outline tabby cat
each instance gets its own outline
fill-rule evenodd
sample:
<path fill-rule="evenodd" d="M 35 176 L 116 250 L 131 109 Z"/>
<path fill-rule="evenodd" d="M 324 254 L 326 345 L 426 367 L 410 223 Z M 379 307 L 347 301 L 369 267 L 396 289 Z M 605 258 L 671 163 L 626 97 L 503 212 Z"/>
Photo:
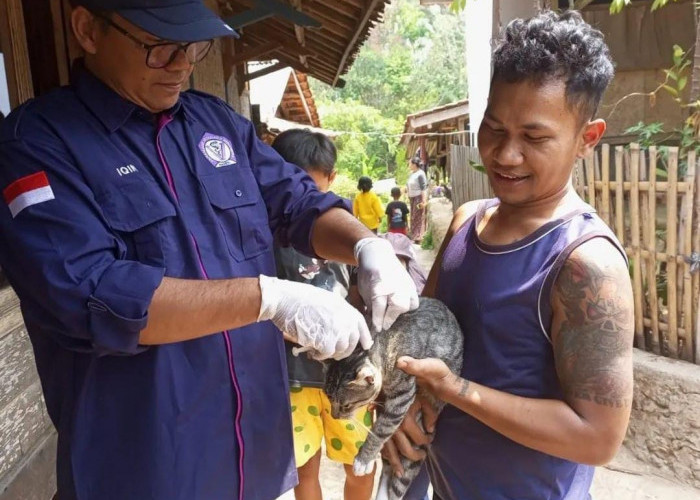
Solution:
<path fill-rule="evenodd" d="M 438 413 L 445 404 L 416 386 L 415 378 L 395 367 L 398 358 L 405 355 L 415 358 L 441 358 L 454 373 L 460 373 L 463 359 L 463 336 L 455 317 L 443 303 L 435 299 L 422 297 L 418 309 L 401 315 L 390 329 L 376 336 L 372 348 L 367 351 L 358 348 L 351 356 L 342 360 L 328 362 L 324 390 L 331 403 L 331 413 L 334 418 L 350 418 L 358 408 L 373 402 L 381 395 L 384 402 L 377 409 L 377 417 L 366 440 L 355 458 L 353 468 L 356 475 L 364 475 L 370 473 L 384 444 L 397 430 L 417 395 L 431 402 Z M 420 470 L 422 462 L 411 462 L 404 457 L 401 462 L 405 472 L 400 478 L 390 473 L 391 467 L 385 463 L 384 475 L 377 498 L 401 499 Z"/>

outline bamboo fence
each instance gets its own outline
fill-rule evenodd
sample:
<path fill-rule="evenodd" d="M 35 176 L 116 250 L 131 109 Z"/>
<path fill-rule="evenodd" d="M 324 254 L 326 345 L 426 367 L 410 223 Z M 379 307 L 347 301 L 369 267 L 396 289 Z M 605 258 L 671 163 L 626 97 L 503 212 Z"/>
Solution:
<path fill-rule="evenodd" d="M 700 210 L 697 193 L 700 179 L 695 153 L 691 152 L 679 162 L 679 148 L 671 147 L 661 151 L 654 147 L 641 150 L 638 144 L 614 147 L 604 144 L 577 165 L 574 176 L 574 185 L 580 196 L 593 205 L 599 215 L 614 231 L 628 255 L 634 295 L 635 323 L 635 347 L 665 356 L 700 363 L 700 334 L 698 330 L 698 301 L 700 297 L 700 282 L 693 266 L 700 249 L 698 225 Z"/>
<path fill-rule="evenodd" d="M 574 170 L 573 184 L 580 196 L 594 207 L 599 215 L 615 233 L 625 250 L 630 262 L 630 272 L 634 294 L 635 326 L 635 346 L 657 354 L 700 364 L 700 323 L 697 318 L 700 307 L 700 273 L 696 272 L 700 266 L 700 173 L 700 166 L 693 151 L 681 159 L 677 147 L 640 149 L 638 144 L 612 147 L 604 143 L 578 164 Z M 475 147 L 452 146 L 453 167 L 452 186 L 455 206 L 471 200 L 493 196 L 485 175 L 469 166 L 469 160 L 481 163 Z"/>

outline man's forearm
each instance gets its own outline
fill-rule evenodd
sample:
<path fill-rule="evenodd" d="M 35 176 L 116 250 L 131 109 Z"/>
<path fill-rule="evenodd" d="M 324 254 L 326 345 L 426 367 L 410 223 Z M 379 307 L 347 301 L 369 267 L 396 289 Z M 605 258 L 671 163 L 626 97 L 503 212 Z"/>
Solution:
<path fill-rule="evenodd" d="M 619 446 L 618 440 L 609 436 L 605 429 L 598 428 L 580 416 L 564 401 L 552 399 L 540 399 L 523 397 L 496 390 L 452 375 L 440 397 L 508 438 L 524 446 L 555 456 L 580 463 L 599 465 L 609 462 Z"/>
<path fill-rule="evenodd" d="M 361 223 L 344 210 L 337 208 L 332 208 L 318 217 L 313 227 L 312 234 L 312 245 L 316 253 L 325 259 L 355 265 L 356 263 L 353 251 L 355 244 L 360 240 L 367 237 L 375 237 L 375 235 Z"/>
<path fill-rule="evenodd" d="M 172 278 L 164 278 L 155 293 L 148 311 L 148 325 L 140 334 L 140 343 L 144 345 L 158 345 L 194 339 L 225 330 L 232 329 L 247 325 L 256 321 L 260 310 L 261 296 L 258 278 L 240 278 L 224 280 L 188 280 Z"/>

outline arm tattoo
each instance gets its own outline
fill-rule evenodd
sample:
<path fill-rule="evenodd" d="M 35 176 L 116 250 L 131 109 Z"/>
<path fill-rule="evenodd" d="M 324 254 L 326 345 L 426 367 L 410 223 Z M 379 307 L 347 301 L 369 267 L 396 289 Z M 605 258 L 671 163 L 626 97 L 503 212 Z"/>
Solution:
<path fill-rule="evenodd" d="M 597 263 L 590 259 L 569 258 L 564 265 L 555 285 L 555 291 L 560 303 L 562 320 L 554 345 L 554 352 L 557 362 L 557 370 L 563 389 L 568 398 L 580 399 L 615 408 L 628 407 L 631 403 L 632 382 L 627 367 L 631 362 L 633 306 L 629 291 L 629 276 L 619 269 Z"/>
<path fill-rule="evenodd" d="M 468 380 L 462 378 L 460 390 L 458 394 L 459 397 L 461 398 L 465 397 L 468 390 L 470 384 Z"/>

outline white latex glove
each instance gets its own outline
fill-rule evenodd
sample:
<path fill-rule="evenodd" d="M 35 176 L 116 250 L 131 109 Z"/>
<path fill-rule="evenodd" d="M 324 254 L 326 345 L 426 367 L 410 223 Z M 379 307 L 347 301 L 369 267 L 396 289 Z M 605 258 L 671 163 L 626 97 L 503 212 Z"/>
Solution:
<path fill-rule="evenodd" d="M 261 275 L 259 279 L 262 298 L 258 321 L 270 320 L 288 337 L 302 346 L 301 351 L 310 351 L 313 358 L 319 360 L 330 358 L 341 359 L 350 355 L 359 342 L 364 349 L 368 349 L 373 345 L 369 329 L 363 316 L 339 295 L 311 285 L 289 281 Z"/>
<path fill-rule="evenodd" d="M 419 301 L 415 285 L 405 268 L 396 256 L 391 244 L 384 239 L 371 237 L 363 239 L 356 243 L 354 252 L 358 265 L 358 286 L 359 292 L 370 311 L 374 328 L 377 332 L 390 328 L 400 314 L 418 308 Z"/>

